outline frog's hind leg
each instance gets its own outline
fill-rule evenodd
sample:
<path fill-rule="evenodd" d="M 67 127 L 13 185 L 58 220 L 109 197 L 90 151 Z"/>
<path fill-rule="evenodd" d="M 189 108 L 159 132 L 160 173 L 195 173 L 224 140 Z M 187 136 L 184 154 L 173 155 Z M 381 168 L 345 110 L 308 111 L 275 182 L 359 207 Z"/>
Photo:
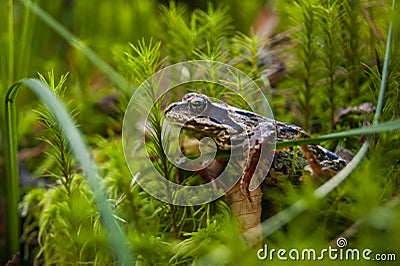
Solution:
<path fill-rule="evenodd" d="M 309 167 L 311 171 L 313 176 L 325 178 L 331 178 L 336 174 L 346 165 L 345 161 L 336 155 L 331 152 L 321 148 L 318 146 L 312 146 L 318 150 L 316 151 L 311 151 L 308 145 L 302 145 L 301 148 L 309 164 Z M 318 155 L 314 153 L 322 153 L 323 156 L 320 155 L 317 159 Z M 336 158 L 331 158 L 333 156 Z"/>

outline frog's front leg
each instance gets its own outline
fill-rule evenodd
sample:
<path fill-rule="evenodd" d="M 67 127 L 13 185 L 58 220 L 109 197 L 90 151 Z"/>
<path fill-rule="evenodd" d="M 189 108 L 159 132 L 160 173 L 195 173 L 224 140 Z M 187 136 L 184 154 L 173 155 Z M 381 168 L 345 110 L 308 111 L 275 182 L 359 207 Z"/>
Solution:
<path fill-rule="evenodd" d="M 243 174 L 240 181 L 240 188 L 243 195 L 247 196 L 250 202 L 252 201 L 250 194 L 249 186 L 252 179 L 253 178 L 258 166 L 260 166 L 259 161 L 263 159 L 262 165 L 268 165 L 267 159 L 272 162 L 273 156 L 273 150 L 269 151 L 265 145 L 267 145 L 274 141 L 276 132 L 275 131 L 275 126 L 270 124 L 261 124 L 253 131 L 249 137 L 245 150 L 248 150 L 247 154 L 247 162 L 244 168 Z M 263 178 L 268 174 L 265 172 L 262 177 Z"/>
<path fill-rule="evenodd" d="M 248 158 L 247 163 L 245 166 L 243 174 L 240 180 L 240 188 L 243 195 L 247 196 L 250 202 L 252 202 L 252 200 L 250 196 L 249 186 L 252 178 L 254 174 L 260 158 L 262 146 L 262 144 L 259 139 L 254 139 L 254 140 L 250 142 L 248 150 Z"/>

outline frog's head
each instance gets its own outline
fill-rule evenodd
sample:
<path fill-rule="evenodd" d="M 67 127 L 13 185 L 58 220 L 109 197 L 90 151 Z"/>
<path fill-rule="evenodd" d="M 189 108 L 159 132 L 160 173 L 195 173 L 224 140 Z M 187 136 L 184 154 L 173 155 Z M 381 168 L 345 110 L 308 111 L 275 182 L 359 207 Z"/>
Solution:
<path fill-rule="evenodd" d="M 261 116 L 251 112 L 233 107 L 223 103 L 221 104 L 213 102 L 205 95 L 194 93 L 188 93 L 183 97 L 181 102 L 174 103 L 167 107 L 165 114 L 166 120 L 192 132 L 194 136 L 200 139 L 205 136 L 213 138 L 220 149 L 225 150 L 240 146 L 245 140 L 251 138 L 256 130 L 260 128 L 260 124 L 263 124 L 264 131 L 273 131 L 275 134 L 275 121 Z"/>
<path fill-rule="evenodd" d="M 211 102 L 209 98 L 206 95 L 194 93 L 188 93 L 183 97 L 181 102 L 174 103 L 167 107 L 165 114 L 167 120 L 184 128 L 197 132 L 202 132 L 206 135 L 219 135 L 223 130 L 230 134 L 237 134 L 243 131 L 243 129 L 237 122 L 233 120 L 229 112 L 229 108 L 227 105 L 219 104 Z"/>

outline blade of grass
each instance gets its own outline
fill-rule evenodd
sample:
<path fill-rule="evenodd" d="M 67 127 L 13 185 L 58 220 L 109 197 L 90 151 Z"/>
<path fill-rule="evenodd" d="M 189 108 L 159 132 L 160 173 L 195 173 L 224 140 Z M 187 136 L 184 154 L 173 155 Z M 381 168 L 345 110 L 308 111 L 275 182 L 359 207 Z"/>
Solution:
<path fill-rule="evenodd" d="M 8 43 L 8 69 L 7 86 L 11 84 L 13 84 L 12 83 L 14 79 L 14 61 L 15 57 L 14 50 L 14 30 L 13 1 L 9 0 L 7 6 L 8 12 Z"/>
<path fill-rule="evenodd" d="M 29 9 L 30 8 L 25 7 L 24 13 L 24 20 L 23 29 L 21 34 L 20 43 L 21 44 L 19 60 L 18 67 L 19 65 L 18 75 L 19 76 L 15 78 L 21 77 L 25 77 L 26 76 L 28 72 L 29 62 L 31 56 L 32 42 L 32 38 L 34 30 L 35 21 L 34 17 L 31 17 L 31 13 Z"/>
<path fill-rule="evenodd" d="M 128 246 L 128 242 L 121 230 L 118 226 L 107 203 L 105 194 L 100 184 L 100 179 L 98 170 L 91 158 L 90 153 L 84 141 L 82 136 L 75 126 L 63 105 L 50 88 L 37 79 L 24 79 L 14 84 L 7 92 L 5 105 L 6 109 L 6 158 L 7 180 L 7 209 L 8 233 L 10 244 L 10 257 L 18 251 L 19 227 L 19 219 L 17 206 L 19 198 L 18 183 L 17 139 L 16 120 L 16 106 L 15 101 L 21 85 L 24 85 L 32 90 L 41 100 L 55 117 L 58 124 L 69 143 L 72 151 L 82 169 L 94 196 L 95 201 L 99 209 L 103 223 L 107 232 L 107 237 L 119 263 L 126 265 L 134 264 L 135 258 Z"/>
<path fill-rule="evenodd" d="M 381 114 L 383 107 L 384 94 L 385 92 L 386 84 L 388 73 L 388 68 L 390 56 L 390 50 L 392 39 L 392 22 L 393 16 L 390 16 L 391 20 L 389 25 L 388 34 L 386 45 L 384 63 L 383 67 L 381 84 L 379 94 L 376 112 L 375 112 L 373 124 L 378 124 Z M 396 0 L 392 0 L 392 12 L 395 10 Z"/>
<path fill-rule="evenodd" d="M 12 258 L 15 253 L 19 250 L 19 234 L 18 203 L 18 198 L 19 194 L 18 183 L 18 179 L 7 179 L 5 181 L 7 197 L 6 198 L 6 208 L 7 214 L 6 218 L 7 228 L 6 251 L 9 258 Z M 3 84 L 5 88 L 14 82 L 14 62 L 15 58 L 14 49 L 14 14 L 13 1 L 9 0 L 5 4 L 7 11 L 7 26 L 6 33 L 7 41 L 4 48 L 8 53 L 3 69 L 4 71 L 4 82 Z M 10 129 L 9 127 L 2 125 L 1 129 L 4 133 L 4 149 L 8 143 L 15 146 L 17 146 L 13 135 L 12 134 L 8 140 L 7 138 L 7 133 Z M 5 162 L 9 161 L 12 165 L 16 165 L 18 167 L 18 162 L 16 162 L 16 155 L 9 152 L 8 149 L 5 149 L 4 156 Z M 10 177 L 11 175 L 18 176 L 18 168 L 14 168 L 6 169 L 6 176 Z M 4 122 L 0 117 L 0 122 L 6 123 L 7 119 L 5 113 L 1 112 L 0 116 L 4 116 Z M 1 97 L 5 95 L 5 91 L 1 93 Z"/>
<path fill-rule="evenodd" d="M 362 128 L 358 128 L 346 131 L 328 134 L 318 137 L 307 139 L 303 139 L 288 141 L 284 141 L 276 143 L 276 149 L 290 147 L 297 145 L 301 145 L 319 143 L 323 141 L 331 140 L 336 139 L 341 139 L 346 137 L 366 135 L 370 135 L 378 133 L 396 130 L 400 129 L 400 119 L 396 119 L 398 120 L 394 120 L 381 123 L 375 123 L 371 126 Z"/>
<path fill-rule="evenodd" d="M 81 52 L 95 65 L 100 69 L 101 69 L 106 76 L 119 87 L 122 91 L 128 95 L 131 95 L 131 90 L 128 82 L 115 70 L 109 64 L 99 57 L 96 53 L 70 32 L 62 24 L 57 21 L 42 9 L 38 5 L 27 0 L 19 0 L 26 6 L 49 26 L 69 42 L 71 46 L 72 46 Z"/>

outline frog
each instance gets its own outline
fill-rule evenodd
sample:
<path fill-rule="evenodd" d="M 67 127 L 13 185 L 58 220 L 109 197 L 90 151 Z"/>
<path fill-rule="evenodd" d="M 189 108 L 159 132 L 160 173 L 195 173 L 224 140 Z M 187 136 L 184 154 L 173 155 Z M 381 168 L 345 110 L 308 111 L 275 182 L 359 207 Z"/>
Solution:
<path fill-rule="evenodd" d="M 253 112 L 222 103 L 213 102 L 207 95 L 191 92 L 184 95 L 181 101 L 170 104 L 164 111 L 166 120 L 181 127 L 189 132 L 197 139 L 208 137 L 213 140 L 220 151 L 230 151 L 247 144 L 248 159 L 240 179 L 240 192 L 251 201 L 249 186 L 259 159 L 262 146 L 272 142 L 310 138 L 309 134 L 302 127 L 263 116 Z M 301 145 L 301 149 L 294 147 L 276 150 L 274 152 L 273 160 L 267 173 L 266 179 L 275 177 L 279 175 L 287 176 L 296 172 L 309 171 L 312 176 L 323 177 L 331 177 L 345 167 L 347 162 L 338 155 L 318 144 Z"/>

